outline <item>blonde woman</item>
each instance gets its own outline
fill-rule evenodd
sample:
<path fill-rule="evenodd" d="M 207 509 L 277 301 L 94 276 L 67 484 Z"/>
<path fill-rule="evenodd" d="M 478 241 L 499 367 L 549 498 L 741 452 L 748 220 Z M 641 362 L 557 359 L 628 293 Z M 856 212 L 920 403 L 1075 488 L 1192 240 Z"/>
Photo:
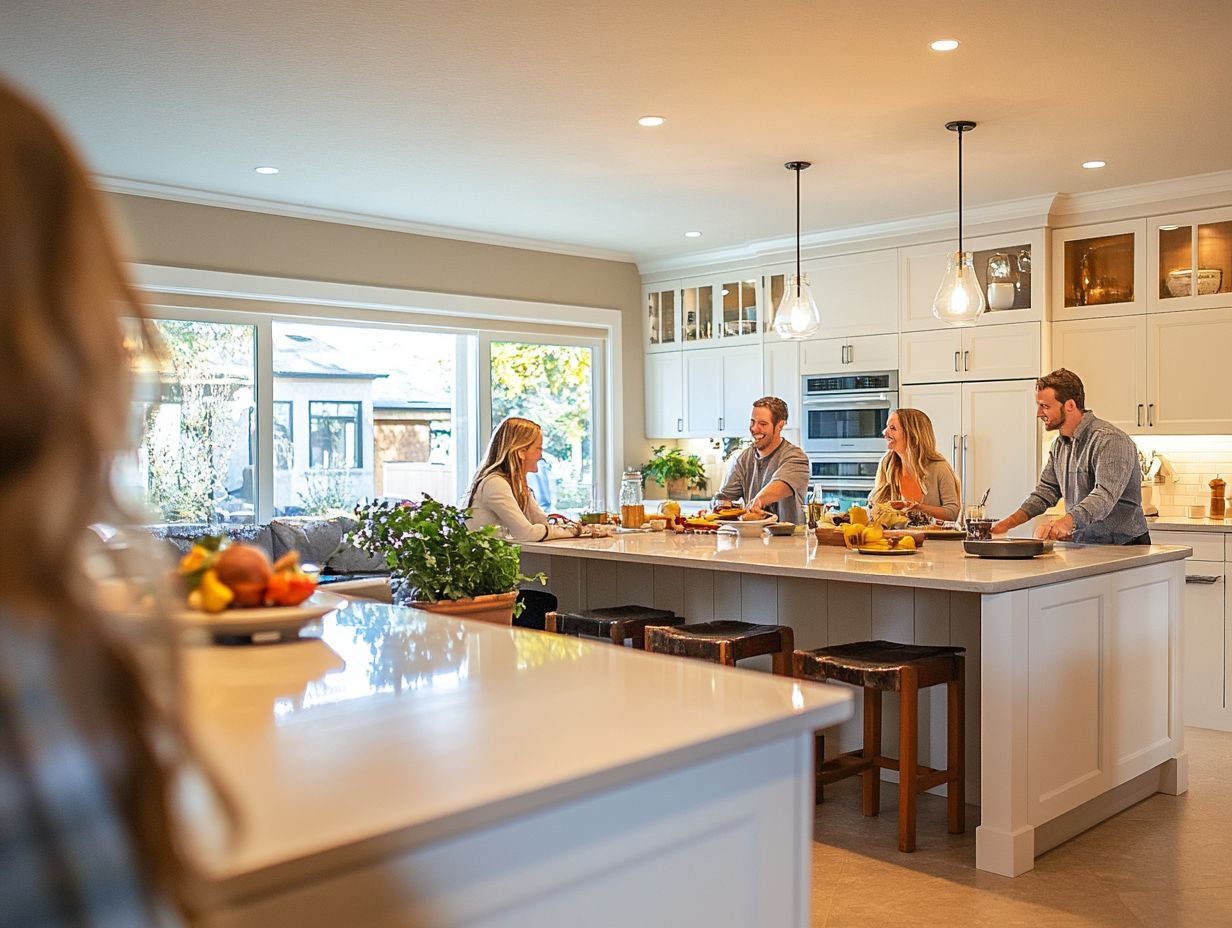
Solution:
<path fill-rule="evenodd" d="M 137 321 L 129 343 L 149 338 L 142 308 L 125 278 L 97 198 L 76 155 L 42 111 L 0 83 L 0 525 L 20 528 L 20 537 L 0 546 L 0 865 L 0 922 L 25 925 L 178 925 L 184 860 L 169 806 L 173 772 L 191 758 L 178 718 L 178 660 L 164 622 L 148 625 L 152 649 L 139 661 L 119 623 L 105 619 L 86 567 L 90 523 L 117 519 L 108 472 L 115 455 L 129 446 L 131 348 L 126 347 L 125 317 Z"/>
<path fill-rule="evenodd" d="M 888 503 L 912 516 L 925 516 L 942 521 L 957 520 L 961 508 L 959 482 L 948 461 L 937 450 L 932 422 L 924 412 L 913 408 L 901 408 L 890 414 L 884 433 L 887 444 L 887 452 L 879 464 L 874 488 L 869 498 L 871 504 Z"/>

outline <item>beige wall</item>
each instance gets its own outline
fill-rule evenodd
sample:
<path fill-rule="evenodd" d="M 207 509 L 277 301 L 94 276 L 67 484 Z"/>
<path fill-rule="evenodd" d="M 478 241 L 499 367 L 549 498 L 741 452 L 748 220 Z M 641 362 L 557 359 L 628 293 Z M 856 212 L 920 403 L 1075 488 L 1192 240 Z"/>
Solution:
<path fill-rule="evenodd" d="M 622 393 L 624 457 L 635 462 L 644 451 L 643 364 L 639 274 L 635 264 L 505 247 L 151 198 L 117 194 L 109 197 L 121 232 L 127 238 L 131 259 L 141 263 L 263 275 L 617 309 L 623 313 L 623 388 Z"/>

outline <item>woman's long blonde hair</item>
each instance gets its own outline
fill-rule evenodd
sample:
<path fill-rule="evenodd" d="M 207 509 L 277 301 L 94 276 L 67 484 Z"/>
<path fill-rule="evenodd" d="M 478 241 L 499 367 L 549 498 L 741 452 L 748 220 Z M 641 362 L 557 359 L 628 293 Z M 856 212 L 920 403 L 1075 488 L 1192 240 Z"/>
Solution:
<path fill-rule="evenodd" d="M 522 457 L 523 452 L 541 438 L 542 431 L 539 425 L 531 420 L 519 417 L 509 417 L 502 421 L 493 433 L 482 464 L 478 470 L 468 492 L 465 506 L 472 507 L 479 486 L 485 478 L 493 474 L 498 474 L 508 480 L 520 508 L 525 511 L 530 493 Z"/>
<path fill-rule="evenodd" d="M 897 409 L 891 415 L 896 416 L 906 444 L 906 468 L 916 479 L 924 493 L 928 493 L 927 472 L 929 465 L 946 459 L 937 450 L 934 430 L 930 418 L 922 410 L 906 407 Z M 901 498 L 901 483 L 904 465 L 898 453 L 892 450 L 887 452 L 880 465 L 885 474 L 885 479 L 872 494 L 871 503 L 881 503 Z"/>
<path fill-rule="evenodd" d="M 62 695 L 102 773 L 108 793 L 127 828 L 147 884 L 166 901 L 179 902 L 184 862 L 169 812 L 172 769 L 189 755 L 178 719 L 178 694 L 156 692 L 129 646 L 100 612 L 82 560 L 89 524 L 114 519 L 119 509 L 111 492 L 110 469 L 115 455 L 130 445 L 131 364 L 134 341 L 149 346 L 154 339 L 141 304 L 126 279 L 96 195 L 73 148 L 37 107 L 0 83 L 0 525 L 21 533 L 0 546 L 0 619 L 27 636 L 46 640 L 56 663 L 51 686 Z M 179 682 L 178 662 L 169 632 L 159 639 L 168 681 Z M 126 330 L 125 317 L 133 318 L 135 329 Z"/>

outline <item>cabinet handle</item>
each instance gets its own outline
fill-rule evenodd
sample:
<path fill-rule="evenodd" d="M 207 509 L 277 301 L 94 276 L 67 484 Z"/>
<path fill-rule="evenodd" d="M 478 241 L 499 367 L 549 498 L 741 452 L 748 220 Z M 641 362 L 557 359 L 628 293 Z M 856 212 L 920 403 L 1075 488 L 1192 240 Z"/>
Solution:
<path fill-rule="evenodd" d="M 1143 421 L 1144 404 L 1138 404 L 1137 409 L 1137 427 L 1142 427 Z"/>
<path fill-rule="evenodd" d="M 1154 427 L 1153 419 L 1154 403 L 1148 404 L 1147 411 L 1147 423 L 1149 427 Z"/>
<path fill-rule="evenodd" d="M 847 349 L 848 363 L 854 363 L 854 349 L 852 345 L 848 344 Z"/>
<path fill-rule="evenodd" d="M 967 488 L 967 476 L 966 472 L 967 462 L 968 438 L 968 434 L 962 434 L 962 440 L 961 477 L 962 488 Z"/>
<path fill-rule="evenodd" d="M 957 372 L 959 371 L 959 365 L 960 351 L 955 351 L 954 356 L 954 371 Z"/>
<path fill-rule="evenodd" d="M 970 351 L 963 351 L 964 359 L 964 371 L 969 371 L 970 369 L 969 359 Z"/>
<path fill-rule="evenodd" d="M 718 420 L 718 427 L 721 432 L 724 427 L 724 418 L 720 417 Z"/>
<path fill-rule="evenodd" d="M 678 423 L 677 428 L 678 432 L 683 432 L 683 419 L 679 417 L 677 421 Z"/>
<path fill-rule="evenodd" d="M 1223 578 L 1218 575 L 1187 575 L 1184 581 L 1188 584 L 1196 584 L 1211 585 L 1220 582 Z"/>
<path fill-rule="evenodd" d="M 959 434 L 953 434 L 952 441 L 952 449 L 951 464 L 952 468 L 957 469 L 958 467 L 958 446 Z"/>

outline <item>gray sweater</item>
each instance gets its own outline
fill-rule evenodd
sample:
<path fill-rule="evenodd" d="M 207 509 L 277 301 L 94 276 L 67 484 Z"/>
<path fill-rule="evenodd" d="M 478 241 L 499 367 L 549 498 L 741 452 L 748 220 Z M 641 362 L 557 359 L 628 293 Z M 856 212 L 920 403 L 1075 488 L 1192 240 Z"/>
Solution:
<path fill-rule="evenodd" d="M 764 457 L 759 457 L 754 447 L 746 448 L 733 463 L 719 497 L 728 500 L 743 500 L 746 504 L 773 480 L 781 480 L 793 489 L 792 495 L 766 507 L 767 511 L 776 514 L 780 521 L 802 524 L 806 521 L 804 501 L 808 487 L 810 474 L 808 458 L 798 446 L 783 439 L 775 450 Z"/>

